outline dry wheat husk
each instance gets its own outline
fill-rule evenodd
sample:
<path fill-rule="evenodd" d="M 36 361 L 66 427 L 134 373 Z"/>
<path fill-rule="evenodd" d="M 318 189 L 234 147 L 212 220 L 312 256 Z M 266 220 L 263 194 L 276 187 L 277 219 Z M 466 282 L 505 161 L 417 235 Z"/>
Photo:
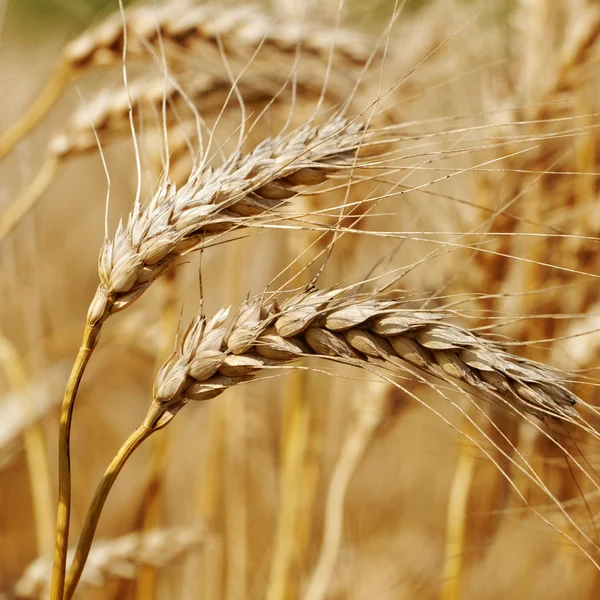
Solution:
<path fill-rule="evenodd" d="M 342 297 L 339 289 L 321 290 L 310 289 L 280 303 L 260 298 L 246 302 L 240 309 L 232 323 L 227 322 L 228 310 L 221 310 L 207 323 L 203 317 L 197 317 L 186 330 L 178 347 L 158 373 L 153 400 L 164 409 L 176 411 L 188 401 L 213 398 L 232 386 L 250 379 L 265 368 L 281 366 L 301 356 L 317 355 L 364 367 L 373 361 L 384 364 L 388 371 L 406 371 L 406 367 L 414 367 L 438 378 L 458 382 L 467 390 L 496 400 L 500 405 L 513 407 L 520 412 L 542 418 L 549 416 L 571 421 L 576 414 L 574 407 L 578 398 L 564 386 L 564 378 L 547 367 L 510 354 L 488 339 L 451 323 L 449 314 L 435 311 L 417 311 L 403 307 L 401 302 L 376 298 Z"/>
<path fill-rule="evenodd" d="M 85 597 L 86 588 L 102 588 L 110 578 L 135 579 L 141 566 L 150 566 L 160 568 L 170 565 L 200 548 L 206 537 L 205 528 L 198 526 L 187 526 L 153 530 L 142 533 L 132 533 L 113 539 L 96 540 L 91 549 L 80 582 L 80 587 L 75 596 Z M 52 565 L 49 557 L 40 557 L 30 564 L 14 587 L 14 593 L 17 598 L 37 598 L 48 593 Z"/>

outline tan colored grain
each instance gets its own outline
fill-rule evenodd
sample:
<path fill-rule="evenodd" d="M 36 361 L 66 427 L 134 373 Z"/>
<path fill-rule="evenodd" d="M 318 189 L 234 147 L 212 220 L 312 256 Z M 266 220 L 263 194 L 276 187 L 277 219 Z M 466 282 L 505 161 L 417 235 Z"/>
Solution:
<path fill-rule="evenodd" d="M 372 360 L 381 361 L 392 371 L 402 370 L 404 365 L 411 364 L 436 377 L 459 381 L 465 388 L 535 416 L 571 420 L 575 415 L 576 396 L 565 387 L 565 378 L 544 366 L 510 354 L 487 339 L 451 323 L 448 315 L 433 311 L 428 318 L 426 310 L 415 313 L 398 302 L 357 297 L 341 298 L 339 290 L 310 290 L 289 298 L 280 305 L 258 299 L 247 302 L 238 312 L 232 324 L 226 324 L 227 311 L 221 311 L 207 323 L 202 317 L 196 318 L 189 326 L 179 345 L 158 374 L 155 387 L 155 401 L 159 406 L 178 409 L 190 400 L 205 400 L 215 397 L 233 385 L 246 381 L 265 368 L 282 365 L 303 355 L 319 355 L 361 366 Z M 412 362 L 414 350 L 405 353 L 405 346 L 396 341 L 409 339 L 419 350 L 419 360 Z"/>
<path fill-rule="evenodd" d="M 126 224 L 120 223 L 113 240 L 105 240 L 99 259 L 100 284 L 88 314 L 88 324 L 94 325 L 103 321 L 109 314 L 124 309 L 141 296 L 154 280 L 172 266 L 176 258 L 201 246 L 209 235 L 226 231 L 244 225 L 248 217 L 259 217 L 285 204 L 303 189 L 323 183 L 331 176 L 360 165 L 357 154 L 362 145 L 377 137 L 377 131 L 366 130 L 364 124 L 335 117 L 320 126 L 305 126 L 286 136 L 267 139 L 248 154 L 235 153 L 219 168 L 202 165 L 195 170 L 186 184 L 178 189 L 167 181 L 163 182 L 148 204 L 136 203 Z"/>

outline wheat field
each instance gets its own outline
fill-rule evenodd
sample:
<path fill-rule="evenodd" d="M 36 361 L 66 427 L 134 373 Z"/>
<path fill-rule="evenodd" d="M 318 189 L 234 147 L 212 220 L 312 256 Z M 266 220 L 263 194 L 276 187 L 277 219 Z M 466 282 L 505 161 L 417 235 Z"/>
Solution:
<path fill-rule="evenodd" d="M 0 418 L 0 599 L 415 600 L 591 599 L 600 598 L 600 482 L 596 462 L 600 447 L 600 328 L 599 101 L 600 3 L 596 0 L 321 0 L 143 0 L 133 3 L 0 0 Z"/>

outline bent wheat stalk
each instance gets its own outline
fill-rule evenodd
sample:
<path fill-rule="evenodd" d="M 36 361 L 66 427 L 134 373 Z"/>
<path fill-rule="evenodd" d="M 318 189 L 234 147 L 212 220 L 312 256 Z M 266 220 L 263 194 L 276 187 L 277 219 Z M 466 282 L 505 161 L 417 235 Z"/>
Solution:
<path fill-rule="evenodd" d="M 560 374 L 540 364 L 509 354 L 497 344 L 473 332 L 450 323 L 451 314 L 432 310 L 406 309 L 401 301 L 358 295 L 342 297 L 343 289 L 319 290 L 312 288 L 286 299 L 280 303 L 265 296 L 249 300 L 241 307 L 233 320 L 228 320 L 230 309 L 221 309 L 208 323 L 202 315 L 196 317 L 187 328 L 176 348 L 157 374 L 151 407 L 144 423 L 136 430 L 118 453 L 99 486 L 85 521 L 74 560 L 68 576 L 65 599 L 71 599 L 85 563 L 104 502 L 118 473 L 135 448 L 153 432 L 167 425 L 180 409 L 190 401 L 212 400 L 231 387 L 250 380 L 264 370 L 281 367 L 303 356 L 314 356 L 343 362 L 371 370 L 373 360 L 381 362 L 393 373 L 415 367 L 435 377 L 458 382 L 476 395 L 483 395 L 520 412 L 540 418 L 550 418 L 571 423 L 578 415 L 574 407 L 578 398 L 565 387 Z"/>
<path fill-rule="evenodd" d="M 163 273 L 173 267 L 177 258 L 202 246 L 207 236 L 247 225 L 248 219 L 263 216 L 296 196 L 301 190 L 321 184 L 332 175 L 348 170 L 350 174 L 361 162 L 357 154 L 363 145 L 378 138 L 378 132 L 367 128 L 365 124 L 335 116 L 320 126 L 305 126 L 288 135 L 265 140 L 248 154 L 236 153 L 217 168 L 202 164 L 195 169 L 187 183 L 179 189 L 165 179 L 147 205 L 137 200 L 126 224 L 120 222 L 113 240 L 106 239 L 99 256 L 99 271 L 100 283 L 88 311 L 83 343 L 69 379 L 62 406 L 59 447 L 59 501 L 52 600 L 59 600 L 64 583 L 70 512 L 70 429 L 76 393 L 88 361 L 98 340 L 102 324 L 113 313 L 127 308 Z"/>

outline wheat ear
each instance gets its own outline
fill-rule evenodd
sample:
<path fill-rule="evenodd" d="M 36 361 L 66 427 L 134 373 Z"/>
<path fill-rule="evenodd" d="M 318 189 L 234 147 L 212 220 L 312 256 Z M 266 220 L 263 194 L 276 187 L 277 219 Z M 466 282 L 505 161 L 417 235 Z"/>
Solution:
<path fill-rule="evenodd" d="M 131 533 L 118 538 L 95 541 L 88 558 L 81 583 L 91 587 L 102 587 L 108 578 L 113 577 L 128 579 L 135 579 L 140 568 L 149 567 L 156 569 L 167 566 L 201 547 L 204 542 L 206 532 L 202 526 L 186 526 Z M 17 598 L 35 598 L 47 594 L 52 565 L 46 555 L 32 562 L 15 585 L 14 591 Z M 74 553 L 69 551 L 70 556 Z"/>
<path fill-rule="evenodd" d="M 202 59 L 204 70 L 212 62 L 215 75 L 222 73 L 221 49 L 241 65 L 245 65 L 254 48 L 259 47 L 266 58 L 277 58 L 301 48 L 303 56 L 316 56 L 320 62 L 327 60 L 333 47 L 342 73 L 350 67 L 363 66 L 371 59 L 372 45 L 368 36 L 352 31 L 315 26 L 303 27 L 295 23 L 275 23 L 272 16 L 256 7 L 248 6 L 222 6 L 213 3 L 191 7 L 187 2 L 176 1 L 161 5 L 140 5 L 127 10 L 125 15 L 128 37 L 127 57 L 131 61 L 153 61 L 155 55 L 166 53 L 167 62 L 177 70 L 177 62 L 190 62 L 190 56 Z M 124 21 L 121 13 L 117 11 L 98 25 L 89 29 L 66 45 L 60 56 L 54 73 L 46 87 L 23 117 L 0 137 L 0 160 L 9 153 L 18 142 L 42 120 L 67 85 L 91 67 L 116 67 L 122 64 L 124 37 Z"/>
<path fill-rule="evenodd" d="M 333 175 L 362 164 L 357 155 L 358 150 L 377 136 L 377 130 L 368 130 L 361 122 L 351 122 L 337 116 L 319 126 L 305 126 L 288 135 L 265 140 L 248 154 L 236 153 L 218 168 L 203 165 L 194 170 L 187 183 L 179 189 L 165 180 L 147 205 L 137 202 L 126 224 L 120 222 L 113 240 L 106 240 L 100 254 L 99 263 L 100 284 L 88 314 L 88 322 L 91 326 L 102 321 L 110 314 L 124 309 L 141 296 L 154 280 L 172 266 L 176 258 L 201 246 L 209 235 L 244 226 L 249 218 L 264 215 L 285 204 L 302 190 L 322 183 Z"/>
<path fill-rule="evenodd" d="M 203 400 L 217 396 L 228 388 L 251 378 L 261 369 L 282 365 L 301 356 L 317 355 L 345 361 L 358 366 L 366 366 L 372 358 L 381 361 L 392 371 L 410 365 L 438 378 L 457 381 L 472 391 L 496 401 L 503 407 L 511 406 L 520 412 L 540 418 L 550 417 L 570 422 L 578 415 L 574 407 L 578 398 L 566 388 L 560 375 L 545 366 L 508 353 L 497 344 L 484 337 L 449 322 L 450 314 L 436 311 L 417 311 L 405 308 L 399 301 L 357 296 L 343 299 L 341 290 L 333 289 L 323 291 L 311 289 L 286 300 L 280 305 L 260 299 L 248 301 L 240 310 L 233 326 L 226 326 L 222 311 L 207 325 L 201 317 L 196 318 L 188 328 L 179 347 L 159 373 L 155 389 L 155 402 L 164 408 L 179 408 L 189 400 Z"/>
<path fill-rule="evenodd" d="M 578 416 L 574 408 L 578 398 L 565 388 L 559 374 L 542 365 L 510 354 L 488 339 L 448 322 L 450 314 L 433 311 L 418 311 L 402 308 L 402 302 L 358 295 L 343 298 L 341 289 L 318 290 L 310 289 L 284 300 L 281 304 L 261 297 L 248 301 L 241 307 L 232 323 L 228 323 L 229 309 L 222 309 L 208 322 L 200 315 L 191 322 L 177 347 L 157 375 L 152 405 L 144 422 L 125 443 L 111 464 L 99 486 L 87 515 L 73 563 L 68 578 L 65 599 L 71 599 L 85 563 L 104 502 L 117 475 L 133 451 L 153 432 L 167 425 L 180 409 L 190 401 L 205 401 L 216 397 L 234 385 L 248 381 L 264 369 L 281 367 L 299 357 L 312 355 L 340 361 L 371 370 L 373 360 L 381 361 L 392 373 L 413 366 L 435 377 L 458 382 L 477 395 L 483 395 L 522 413 L 572 422 Z"/>

